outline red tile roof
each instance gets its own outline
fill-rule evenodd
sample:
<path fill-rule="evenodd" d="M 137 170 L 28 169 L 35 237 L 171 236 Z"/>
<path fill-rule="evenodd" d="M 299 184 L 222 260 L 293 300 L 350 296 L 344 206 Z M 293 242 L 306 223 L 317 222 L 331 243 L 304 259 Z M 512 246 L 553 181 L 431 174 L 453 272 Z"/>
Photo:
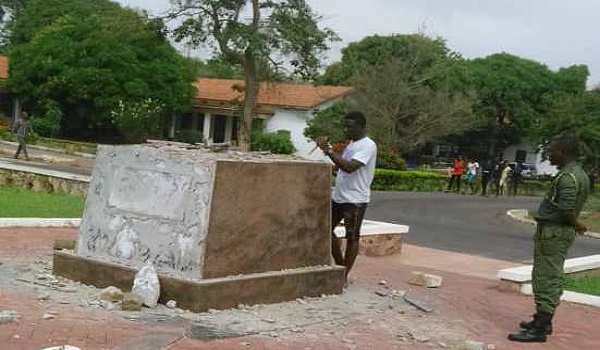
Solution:
<path fill-rule="evenodd" d="M 267 106 L 273 106 L 303 109 L 311 109 L 331 100 L 341 97 L 349 93 L 352 89 L 351 87 L 339 86 L 317 86 L 305 84 L 278 83 L 272 82 L 262 82 L 260 86 L 258 101 L 258 105 Z M 201 78 L 196 81 L 195 86 L 197 89 L 196 100 L 200 100 L 200 104 L 217 101 L 224 102 L 230 102 L 242 100 L 243 95 L 239 88 L 243 88 L 244 84 L 243 80 L 214 79 Z"/>
<path fill-rule="evenodd" d="M 8 77 L 8 57 L 4 56 L 5 55 L 0 55 L 0 80 L 6 80 Z"/>

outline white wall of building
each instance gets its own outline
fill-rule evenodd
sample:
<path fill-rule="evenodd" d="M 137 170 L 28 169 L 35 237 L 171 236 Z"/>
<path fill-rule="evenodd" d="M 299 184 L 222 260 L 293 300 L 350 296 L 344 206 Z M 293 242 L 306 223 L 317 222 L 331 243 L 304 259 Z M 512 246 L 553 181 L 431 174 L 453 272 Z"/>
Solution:
<path fill-rule="evenodd" d="M 525 142 L 520 144 L 510 146 L 506 148 L 503 154 L 504 159 L 510 162 L 515 161 L 516 157 L 517 151 L 521 150 L 526 151 L 526 158 L 525 162 L 533 164 L 536 167 L 538 175 L 555 175 L 558 171 L 556 167 L 550 164 L 549 160 L 544 160 L 541 153 L 538 149 L 538 147 L 530 143 Z"/>
<path fill-rule="evenodd" d="M 296 155 L 315 160 L 325 160 L 329 161 L 329 159 L 318 149 L 311 153 L 311 151 L 315 148 L 316 143 L 305 137 L 303 133 L 308 121 L 313 118 L 313 111 L 291 110 L 279 109 L 275 111 L 274 115 L 266 120 L 265 127 L 266 131 L 271 132 L 276 132 L 279 130 L 286 130 L 290 132 L 291 139 L 296 149 Z M 324 109 L 330 107 L 334 102 L 329 102 L 318 107 L 318 109 Z"/>

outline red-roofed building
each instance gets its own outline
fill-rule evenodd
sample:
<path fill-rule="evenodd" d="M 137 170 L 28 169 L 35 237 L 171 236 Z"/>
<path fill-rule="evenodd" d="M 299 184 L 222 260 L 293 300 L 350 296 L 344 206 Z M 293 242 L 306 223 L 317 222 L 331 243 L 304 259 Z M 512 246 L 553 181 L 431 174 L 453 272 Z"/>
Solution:
<path fill-rule="evenodd" d="M 269 132 L 283 131 L 289 133 L 298 155 L 320 158 L 320 152 L 309 155 L 315 144 L 303 136 L 304 129 L 316 110 L 326 108 L 348 95 L 351 91 L 351 87 L 333 86 L 316 86 L 312 85 L 269 82 L 263 82 L 260 86 L 257 104 L 258 115 L 255 121 L 255 126 L 263 128 Z M 240 115 L 243 99 L 243 88 L 244 82 L 240 80 L 214 79 L 200 78 L 195 84 L 197 91 L 193 104 L 193 112 L 184 115 L 180 120 L 178 129 L 194 129 L 202 132 L 206 140 L 210 143 L 226 143 L 235 141 L 237 137 L 236 133 L 237 115 Z"/>
<path fill-rule="evenodd" d="M 0 112 L 6 117 L 11 117 L 14 113 L 14 106 L 16 105 L 16 101 L 7 93 L 4 87 L 6 79 L 8 78 L 8 59 L 6 56 L 0 55 Z"/>
<path fill-rule="evenodd" d="M 341 100 L 351 92 L 353 88 L 340 86 L 317 86 L 306 84 L 300 84 L 269 82 L 260 83 L 260 88 L 257 104 L 257 114 L 254 126 L 263 128 L 269 132 L 283 131 L 288 132 L 299 156 L 308 156 L 316 144 L 304 137 L 303 132 L 307 124 L 317 110 L 327 108 L 337 101 Z M 169 136 L 173 137 L 178 130 L 195 130 L 201 132 L 208 143 L 231 143 L 237 139 L 237 119 L 241 114 L 244 81 L 238 80 L 199 78 L 194 84 L 198 91 L 192 102 L 192 110 L 188 113 L 175 118 Z M 0 55 L 0 110 L 8 117 L 18 112 L 18 101 L 12 98 L 3 88 L 5 81 L 8 77 L 8 67 L 9 59 L 5 56 Z M 320 151 L 311 156 L 320 158 Z"/>

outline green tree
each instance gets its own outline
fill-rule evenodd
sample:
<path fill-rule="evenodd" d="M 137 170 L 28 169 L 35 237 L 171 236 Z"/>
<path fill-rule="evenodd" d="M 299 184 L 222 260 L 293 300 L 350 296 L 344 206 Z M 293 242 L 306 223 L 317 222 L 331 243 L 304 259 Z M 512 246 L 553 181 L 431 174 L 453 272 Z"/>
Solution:
<path fill-rule="evenodd" d="M 459 134 L 473 127 L 476 122 L 471 111 L 472 98 L 470 77 L 467 63 L 456 53 L 447 48 L 443 39 L 439 38 L 432 39 L 420 34 L 409 35 L 375 36 L 367 37 L 358 42 L 349 44 L 343 51 L 343 56 L 341 61 L 329 67 L 325 75 L 318 80 L 322 83 L 344 85 L 350 84 L 355 87 L 355 92 L 346 109 L 356 109 L 364 111 L 368 117 L 370 134 L 379 143 L 380 147 L 396 153 L 405 154 L 429 142 L 433 142 L 449 134 L 455 133 Z M 307 129 L 308 133 L 324 132 L 325 127 L 336 128 L 330 122 L 339 120 L 329 117 L 337 111 L 333 110 L 316 116 Z"/>
<path fill-rule="evenodd" d="M 198 77 L 225 79 L 243 79 L 243 70 L 241 67 L 233 65 L 219 58 L 213 58 L 206 60 L 191 57 L 193 58 L 188 58 L 188 62 L 194 75 Z"/>
<path fill-rule="evenodd" d="M 438 67 L 422 73 L 416 57 L 408 60 L 403 59 L 393 60 L 385 64 L 364 69 L 355 79 L 355 98 L 356 108 L 363 110 L 369 118 L 369 132 L 378 143 L 401 154 L 405 154 L 428 143 L 437 141 L 450 134 L 460 134 L 472 128 L 477 121 L 472 114 L 472 99 L 470 95 L 449 89 L 441 82 L 445 72 Z M 437 85 L 430 82 L 438 80 Z"/>
<path fill-rule="evenodd" d="M 304 0 L 171 0 L 174 8 L 171 18 L 183 18 L 183 24 L 174 31 L 176 40 L 186 40 L 193 45 L 207 45 L 215 50 L 217 54 L 231 64 L 242 67 L 244 74 L 244 90 L 243 115 L 238 132 L 239 146 L 245 150 L 250 150 L 250 134 L 259 89 L 260 67 L 270 67 L 272 71 L 281 68 L 287 63 L 292 69 L 292 74 L 308 79 L 315 75 L 320 63 L 320 54 L 328 49 L 328 42 L 337 38 L 332 30 L 319 28 L 318 24 L 319 18 Z M 244 13 L 251 13 L 250 19 L 246 21 Z"/>
<path fill-rule="evenodd" d="M 314 117 L 307 122 L 307 126 L 304 130 L 304 135 L 308 138 L 314 140 L 322 136 L 328 136 L 331 143 L 338 143 L 346 141 L 346 138 L 341 129 L 341 118 L 348 112 L 345 103 L 336 103 L 330 107 L 322 110 L 316 111 Z"/>
<path fill-rule="evenodd" d="M 563 93 L 555 96 L 546 117 L 540 120 L 539 127 L 535 129 L 532 135 L 541 145 L 545 145 L 555 136 L 567 131 L 573 131 L 579 134 L 583 142 L 584 147 L 583 151 L 584 164 L 588 169 L 600 167 L 600 93 L 594 91 L 590 91 L 574 95 Z"/>
<path fill-rule="evenodd" d="M 385 65 L 391 60 L 414 61 L 413 70 L 418 74 L 423 74 L 434 66 L 458 55 L 447 48 L 445 41 L 441 38 L 433 39 L 421 34 L 412 34 L 408 35 L 398 34 L 399 35 L 383 36 L 376 35 L 366 37 L 359 41 L 351 43 L 342 50 L 342 59 L 328 67 L 324 75 L 319 78 L 318 82 L 327 85 L 353 85 L 353 78 L 365 69 Z"/>
<path fill-rule="evenodd" d="M 162 106 L 162 117 L 167 117 L 188 107 L 194 90 L 192 83 L 194 78 L 185 61 L 169 43 L 160 24 L 112 2 L 103 0 L 90 1 L 82 0 L 31 0 L 27 8 L 15 21 L 11 37 L 10 72 L 7 87 L 10 91 L 25 98 L 29 108 L 46 108 L 36 102 L 50 100 L 57 102 L 63 114 L 61 126 L 63 136 L 74 138 L 86 138 L 103 139 L 110 138 L 116 126 L 110 112 L 117 110 L 120 100 L 136 105 L 150 99 Z M 159 120 L 159 124 L 167 122 L 164 118 Z"/>
<path fill-rule="evenodd" d="M 470 61 L 470 68 L 477 91 L 477 102 L 475 111 L 483 122 L 481 127 L 466 135 L 464 139 L 477 143 L 475 148 L 486 149 L 489 156 L 493 156 L 500 152 L 509 144 L 519 141 L 536 123 L 548 110 L 552 96 L 557 87 L 557 82 L 554 73 L 546 66 L 538 62 L 522 58 L 505 53 L 501 53 Z"/>

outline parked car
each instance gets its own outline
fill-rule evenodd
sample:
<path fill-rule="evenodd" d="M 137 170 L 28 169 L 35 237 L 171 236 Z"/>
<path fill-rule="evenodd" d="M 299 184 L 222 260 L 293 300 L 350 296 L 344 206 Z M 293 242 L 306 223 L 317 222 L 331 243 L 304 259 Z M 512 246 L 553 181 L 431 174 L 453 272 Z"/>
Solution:
<path fill-rule="evenodd" d="M 533 164 L 529 163 L 521 163 L 522 170 L 521 174 L 523 178 L 528 179 L 533 179 L 537 177 L 537 170 L 535 166 Z M 509 162 L 508 165 L 513 169 L 517 168 L 516 167 L 516 162 Z"/>

